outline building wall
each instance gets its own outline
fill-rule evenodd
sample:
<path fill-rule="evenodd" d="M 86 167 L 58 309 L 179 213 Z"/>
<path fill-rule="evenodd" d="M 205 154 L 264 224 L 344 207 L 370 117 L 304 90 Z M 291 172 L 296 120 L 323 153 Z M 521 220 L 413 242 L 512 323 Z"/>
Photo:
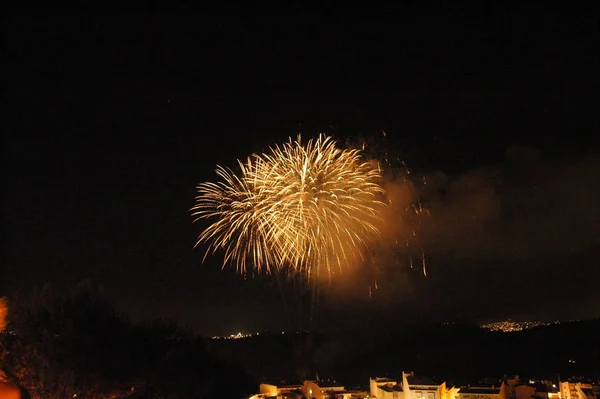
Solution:
<path fill-rule="evenodd" d="M 578 395 L 579 399 L 595 399 L 594 395 L 592 394 L 589 395 L 582 391 L 581 387 L 582 388 L 592 389 L 592 386 L 588 384 L 582 384 L 578 383 L 576 386 L 576 388 Z"/>
<path fill-rule="evenodd" d="M 325 399 L 331 398 L 340 399 L 352 399 L 352 393 L 346 392 L 344 386 L 322 386 L 318 385 L 315 381 L 306 380 L 302 387 L 302 391 L 304 395 L 308 398 Z"/>
<path fill-rule="evenodd" d="M 486 393 L 460 393 L 459 391 L 459 399 L 502 399 L 500 394 Z"/>
<path fill-rule="evenodd" d="M 377 383 L 375 379 L 374 378 L 370 378 L 370 382 L 369 386 L 370 386 L 369 392 L 370 396 L 378 396 L 376 395 L 377 387 Z"/>
<path fill-rule="evenodd" d="M 560 382 L 559 384 L 560 388 L 561 398 L 564 399 L 572 399 L 569 387 L 569 383 L 567 382 Z"/>
<path fill-rule="evenodd" d="M 589 397 L 580 389 L 583 388 L 592 389 L 592 385 L 588 384 L 583 384 L 579 382 L 574 383 L 568 382 L 559 382 L 560 390 L 562 399 L 593 399 L 593 397 Z"/>
<path fill-rule="evenodd" d="M 379 399 L 404 399 L 404 393 L 400 391 L 389 391 L 383 390 L 380 386 L 378 392 L 375 396 Z"/>
<path fill-rule="evenodd" d="M 509 397 L 509 386 L 504 382 L 503 381 L 500 387 L 500 399 L 508 399 Z"/>
<path fill-rule="evenodd" d="M 402 372 L 402 385 L 404 393 L 404 398 L 402 399 L 416 399 L 415 393 L 411 391 L 408 382 L 407 377 L 412 376 L 414 376 L 414 372 L 406 373 L 407 372 Z"/>
<path fill-rule="evenodd" d="M 383 390 L 382 387 L 387 386 L 391 387 L 397 384 L 395 381 L 387 380 L 381 380 L 379 381 L 375 378 L 370 378 L 370 395 L 374 396 L 378 399 L 405 399 L 404 393 L 400 391 L 395 391 L 391 392 Z"/>
<path fill-rule="evenodd" d="M 459 388 L 453 387 L 446 389 L 446 386 L 444 382 L 444 389 L 441 396 L 441 399 L 459 399 Z"/>
<path fill-rule="evenodd" d="M 278 389 L 276 385 L 268 384 L 260 384 L 260 388 L 259 392 L 262 394 L 266 394 L 266 396 L 277 396 L 278 392 Z"/>
<path fill-rule="evenodd" d="M 440 390 L 424 389 L 410 389 L 411 395 L 413 399 L 441 399 L 441 395 L 439 391 Z"/>
<path fill-rule="evenodd" d="M 307 398 L 324 399 L 328 397 L 321 392 L 321 388 L 315 382 L 307 380 L 308 381 L 304 381 L 304 383 L 302 387 L 302 391 Z"/>
<path fill-rule="evenodd" d="M 370 378 L 370 395 L 374 396 L 378 399 L 386 398 L 401 399 L 458 399 L 458 388 L 447 389 L 445 382 L 439 385 L 414 386 L 410 386 L 408 382 L 408 377 L 414 376 L 414 372 L 402 372 L 402 381 L 398 381 L 390 379 L 384 378 L 379 379 L 375 378 Z M 381 388 L 386 386 L 391 387 L 398 385 L 402 387 L 402 391 L 389 391 Z"/>
<path fill-rule="evenodd" d="M 515 399 L 531 399 L 531 398 L 536 392 L 535 388 L 530 386 L 525 385 L 521 385 L 514 388 L 515 392 Z"/>

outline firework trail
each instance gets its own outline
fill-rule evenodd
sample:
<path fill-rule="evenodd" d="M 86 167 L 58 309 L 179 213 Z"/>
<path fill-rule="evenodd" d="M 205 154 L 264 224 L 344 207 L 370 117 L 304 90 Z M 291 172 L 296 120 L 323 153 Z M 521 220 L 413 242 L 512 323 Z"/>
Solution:
<path fill-rule="evenodd" d="M 355 137 L 346 141 L 346 147 L 360 149 L 365 156 L 371 159 L 378 159 L 380 163 L 386 205 L 382 211 L 383 222 L 380 228 L 380 236 L 376 243 L 371 248 L 369 267 L 364 270 L 365 274 L 363 281 L 370 282 L 367 293 L 369 298 L 373 297 L 379 289 L 378 282 L 383 283 L 384 287 L 392 281 L 389 277 L 391 271 L 390 267 L 400 268 L 402 264 L 407 264 L 412 269 L 419 268 L 423 276 L 428 277 L 427 268 L 426 253 L 422 239 L 423 221 L 430 216 L 429 211 L 421 202 L 420 195 L 427 182 L 424 177 L 414 175 L 404 160 L 404 156 L 393 149 L 401 147 L 399 141 L 394 145 L 390 145 L 390 141 L 395 139 L 382 130 L 380 134 L 371 134 L 361 137 Z"/>
<path fill-rule="evenodd" d="M 195 204 L 191 210 L 194 221 L 209 219 L 213 222 L 199 235 L 197 244 L 208 243 L 206 255 L 219 251 L 224 251 L 223 266 L 234 263 L 238 272 L 257 271 L 298 273 L 310 279 L 331 275 L 361 259 L 368 244 L 378 237 L 384 191 L 381 185 L 381 172 L 378 164 L 364 161 L 358 149 L 339 149 L 331 137 L 321 135 L 316 139 L 302 143 L 300 136 L 294 141 L 270 148 L 268 153 L 251 155 L 245 162 L 238 161 L 239 173 L 219 166 L 215 172 L 222 179 L 218 182 L 207 182 L 199 185 Z"/>

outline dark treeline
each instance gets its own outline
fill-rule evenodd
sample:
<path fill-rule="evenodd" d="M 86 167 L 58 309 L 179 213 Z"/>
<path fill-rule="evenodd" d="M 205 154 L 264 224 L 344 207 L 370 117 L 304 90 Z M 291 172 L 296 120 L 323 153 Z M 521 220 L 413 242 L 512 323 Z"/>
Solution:
<path fill-rule="evenodd" d="M 135 325 L 119 315 L 99 291 L 85 284 L 69 295 L 59 295 L 47 286 L 26 297 L 10 298 L 7 330 L 0 334 L 0 375 L 5 379 L 24 388 L 32 398 L 70 398 L 75 397 L 95 399 L 116 398 L 243 398 L 258 387 L 241 368 L 218 359 L 208 353 L 202 339 L 171 322 L 158 321 L 143 325 Z"/>

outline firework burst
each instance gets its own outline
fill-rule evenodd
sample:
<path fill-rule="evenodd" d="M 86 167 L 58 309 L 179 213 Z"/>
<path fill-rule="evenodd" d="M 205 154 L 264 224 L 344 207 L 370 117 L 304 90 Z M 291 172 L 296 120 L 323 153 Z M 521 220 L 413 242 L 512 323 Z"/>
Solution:
<path fill-rule="evenodd" d="M 324 275 L 328 276 L 361 259 L 368 244 L 378 236 L 383 194 L 379 164 L 364 162 L 358 149 L 347 150 L 338 148 L 333 138 L 322 135 L 303 144 L 300 136 L 294 141 L 270 148 L 268 153 L 251 155 L 245 162 L 238 161 L 239 173 L 219 166 L 216 171 L 221 180 L 217 182 L 207 182 L 199 185 L 195 204 L 191 211 L 195 222 L 206 218 L 213 222 L 199 235 L 197 244 L 208 243 L 207 254 L 224 251 L 223 265 L 234 264 L 238 272 L 245 273 L 250 269 L 269 273 L 283 270 L 304 275 L 310 279 Z"/>

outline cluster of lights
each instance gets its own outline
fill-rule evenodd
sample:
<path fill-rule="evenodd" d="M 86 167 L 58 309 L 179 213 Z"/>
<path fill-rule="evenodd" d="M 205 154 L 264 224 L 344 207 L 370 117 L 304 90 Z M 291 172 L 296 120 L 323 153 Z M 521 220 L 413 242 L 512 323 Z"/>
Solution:
<path fill-rule="evenodd" d="M 239 332 L 236 334 L 232 334 L 228 336 L 222 336 L 224 337 L 218 336 L 213 336 L 212 339 L 242 339 L 260 335 L 259 333 L 253 334 L 248 334 Z"/>
<path fill-rule="evenodd" d="M 512 332 L 521 331 L 527 329 L 559 323 L 558 322 L 552 323 L 533 321 L 513 322 L 515 321 L 502 321 L 493 323 L 485 324 L 479 327 L 493 331 Z"/>
<path fill-rule="evenodd" d="M 258 336 L 261 334 L 259 333 L 243 333 L 239 332 L 236 334 L 232 334 L 228 336 L 216 336 L 210 337 L 214 340 L 221 340 L 240 339 L 249 338 L 253 337 Z M 295 334 L 297 335 L 302 333 L 304 333 L 300 331 L 297 331 L 293 332 L 287 332 L 290 334 Z M 280 334 L 284 335 L 287 333 L 283 330 Z"/>

